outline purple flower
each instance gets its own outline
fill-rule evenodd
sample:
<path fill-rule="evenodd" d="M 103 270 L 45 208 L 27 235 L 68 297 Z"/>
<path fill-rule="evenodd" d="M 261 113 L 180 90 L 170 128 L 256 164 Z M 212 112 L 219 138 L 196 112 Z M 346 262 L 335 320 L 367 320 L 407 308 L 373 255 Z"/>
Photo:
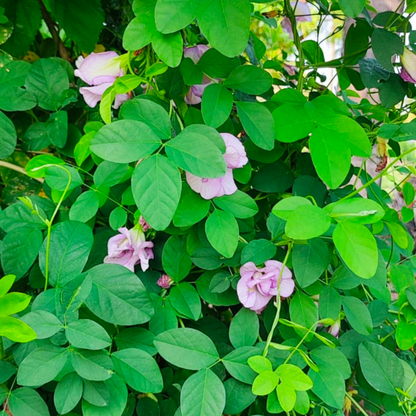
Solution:
<path fill-rule="evenodd" d="M 402 69 L 400 74 L 401 76 L 404 81 L 409 82 L 416 84 L 416 54 L 412 52 L 408 49 L 405 46 L 404 51 L 402 56 L 401 54 Z"/>
<path fill-rule="evenodd" d="M 111 87 L 115 81 L 117 77 L 124 75 L 124 71 L 121 67 L 121 62 L 117 53 L 109 50 L 109 52 L 95 53 L 90 54 L 87 58 L 79 57 L 76 61 L 77 70 L 73 73 L 90 86 L 80 88 L 80 92 L 88 106 L 95 107 L 101 99 L 103 94 L 107 88 Z M 116 110 L 125 101 L 129 98 L 128 94 L 117 94 L 113 106 Z"/>
<path fill-rule="evenodd" d="M 278 289 L 280 286 L 280 296 L 286 298 L 293 293 L 295 285 L 293 280 L 291 271 L 285 266 L 279 284 L 279 278 L 283 263 L 275 260 L 270 260 L 265 262 L 265 267 L 259 269 L 253 262 L 249 262 L 243 265 L 240 269 L 240 273 L 241 277 L 237 285 L 237 292 L 240 302 L 247 308 L 259 313 L 266 307 L 268 303 L 273 297 L 278 295 Z"/>
<path fill-rule="evenodd" d="M 233 178 L 232 169 L 243 167 L 248 161 L 244 147 L 237 137 L 227 133 L 221 133 L 221 135 L 224 140 L 226 147 L 224 158 L 228 168 L 225 175 L 220 178 L 201 178 L 186 171 L 186 178 L 188 183 L 193 190 L 201 195 L 205 199 L 210 199 L 226 195 L 232 195 L 238 190 Z"/>
<path fill-rule="evenodd" d="M 310 10 L 308 4 L 303 3 L 300 1 L 291 1 L 291 6 L 294 11 L 296 18 L 296 22 L 311 22 L 312 20 L 310 14 Z M 290 38 L 292 39 L 294 38 L 293 33 L 293 29 L 289 18 L 285 17 L 281 22 L 282 29 L 288 33 Z"/>
<path fill-rule="evenodd" d="M 158 279 L 157 284 L 160 287 L 165 289 L 169 289 L 173 281 L 167 274 L 162 274 L 162 276 Z"/>
<path fill-rule="evenodd" d="M 214 82 L 204 75 L 201 85 L 192 85 L 188 93 L 185 97 L 185 103 L 192 105 L 200 104 L 202 100 L 202 96 L 206 87 Z M 210 49 L 207 45 L 200 44 L 194 47 L 184 48 L 184 58 L 190 58 L 196 65 L 202 56 L 206 51 Z"/>
<path fill-rule="evenodd" d="M 145 272 L 149 266 L 149 260 L 154 258 L 153 250 L 152 249 L 154 245 L 153 242 L 146 241 L 144 233 L 137 227 L 130 230 L 124 227 L 117 230 L 121 233 L 109 239 L 108 244 L 108 255 L 104 259 L 104 263 L 118 264 L 123 266 L 134 272 L 134 266 L 140 263 L 141 269 Z"/>
<path fill-rule="evenodd" d="M 334 336 L 334 337 L 338 338 L 339 336 L 340 330 L 340 326 L 341 324 L 340 319 L 337 319 L 334 324 L 330 326 L 327 330 L 327 332 Z"/>

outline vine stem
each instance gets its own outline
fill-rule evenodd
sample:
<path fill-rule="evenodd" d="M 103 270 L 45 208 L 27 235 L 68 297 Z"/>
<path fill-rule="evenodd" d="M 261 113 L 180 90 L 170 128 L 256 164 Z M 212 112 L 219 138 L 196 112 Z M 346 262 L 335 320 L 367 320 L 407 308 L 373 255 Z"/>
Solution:
<path fill-rule="evenodd" d="M 347 392 L 346 391 L 346 395 L 351 401 L 360 411 L 364 416 L 369 416 L 368 414 L 360 404 L 354 399 L 352 395 L 351 395 Z"/>
<path fill-rule="evenodd" d="M 51 217 L 50 220 L 43 220 L 47 225 L 47 233 L 46 256 L 45 262 L 46 260 L 45 269 L 45 283 L 44 290 L 46 291 L 48 286 L 49 276 L 49 258 L 50 248 L 51 230 L 53 222 L 68 191 L 72 180 L 72 175 L 68 169 L 61 165 L 47 164 L 48 165 L 43 165 L 39 167 L 32 169 L 32 171 L 36 171 L 42 169 L 50 167 L 56 167 L 61 169 L 65 171 L 68 175 L 68 181 L 64 190 Z"/>
<path fill-rule="evenodd" d="M 292 30 L 294 42 L 298 51 L 299 61 L 299 73 L 297 89 L 298 91 L 302 91 L 303 89 L 305 64 L 304 56 L 300 38 L 297 30 L 296 17 L 295 12 L 291 5 L 290 0 L 285 0 L 285 8 L 289 19 L 291 23 Z M 295 9 L 297 5 L 296 2 Z"/>
<path fill-rule="evenodd" d="M 4 359 L 5 355 L 4 347 L 3 343 L 3 339 L 1 335 L 0 337 L 0 361 Z"/>
<path fill-rule="evenodd" d="M 277 285 L 278 289 L 278 293 L 277 293 L 275 305 L 276 305 L 276 313 L 271 329 L 269 333 L 266 341 L 266 345 L 263 352 L 263 356 L 266 357 L 268 352 L 269 347 L 273 337 L 274 332 L 277 326 L 280 316 L 281 303 L 280 292 L 280 284 L 283 273 L 294 243 L 289 243 L 287 252 L 283 262 L 282 267 L 280 271 Z"/>
<path fill-rule="evenodd" d="M 416 150 L 416 147 L 413 147 L 398 156 L 377 175 L 365 184 L 351 193 L 340 199 L 340 201 L 342 201 L 350 198 L 356 195 L 371 185 L 386 174 L 390 168 L 394 166 L 400 159 Z"/>
<path fill-rule="evenodd" d="M 8 162 L 2 161 L 0 161 L 0 167 L 3 167 L 8 169 L 13 170 L 17 172 L 22 174 L 27 175 L 27 173 L 24 168 L 21 167 Z M 41 183 L 42 183 L 45 181 L 41 178 L 31 178 Z"/>

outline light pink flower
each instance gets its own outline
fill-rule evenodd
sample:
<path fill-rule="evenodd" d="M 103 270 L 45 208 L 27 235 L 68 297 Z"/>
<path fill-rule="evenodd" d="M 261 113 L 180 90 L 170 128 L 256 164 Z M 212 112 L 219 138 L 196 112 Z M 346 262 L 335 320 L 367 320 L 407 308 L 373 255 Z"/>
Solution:
<path fill-rule="evenodd" d="M 102 97 L 107 88 L 111 87 L 115 81 L 117 77 L 124 75 L 124 70 L 121 66 L 121 62 L 117 53 L 109 50 L 109 52 L 95 53 L 90 54 L 87 58 L 79 57 L 76 61 L 77 70 L 73 73 L 90 86 L 88 87 L 81 87 L 80 92 L 88 106 L 95 107 Z M 123 102 L 129 99 L 129 94 L 117 94 L 113 106 L 116 109 L 120 107 Z"/>
<path fill-rule="evenodd" d="M 295 285 L 293 280 L 291 271 L 286 267 L 284 268 L 279 285 L 279 276 L 284 263 L 274 260 L 265 261 L 265 267 L 259 269 L 253 262 L 249 262 L 243 265 L 240 269 L 240 273 L 241 277 L 237 285 L 237 292 L 240 302 L 247 308 L 259 313 L 264 309 L 272 298 L 278 295 L 278 285 L 280 288 L 280 296 L 286 298 L 293 293 Z"/>
<path fill-rule="evenodd" d="M 202 96 L 206 87 L 214 82 L 209 78 L 204 75 L 201 85 L 195 85 L 191 86 L 189 91 L 185 97 L 185 103 L 192 105 L 200 104 L 202 100 Z M 190 58 L 196 65 L 202 56 L 206 51 L 210 49 L 207 45 L 200 44 L 194 47 L 184 48 L 184 58 Z"/>
<path fill-rule="evenodd" d="M 138 228 L 128 229 L 124 227 L 117 230 L 121 233 L 109 239 L 108 244 L 108 255 L 104 259 L 104 263 L 118 264 L 123 266 L 134 272 L 134 266 L 140 263 L 141 269 L 145 272 L 149 266 L 149 260 L 154 258 L 153 250 L 152 249 L 154 245 L 153 242 L 146 241 L 144 233 Z"/>
<path fill-rule="evenodd" d="M 332 335 L 337 338 L 339 337 L 340 329 L 341 324 L 340 319 L 337 319 L 334 324 L 329 327 L 328 326 L 327 332 L 331 334 Z"/>
<path fill-rule="evenodd" d="M 416 54 L 405 47 L 402 56 L 401 54 L 401 59 L 402 67 L 400 75 L 404 81 L 409 82 L 416 84 Z"/>
<path fill-rule="evenodd" d="M 140 226 L 141 225 L 143 232 L 145 232 L 152 228 L 147 222 L 142 215 L 140 215 L 139 222 Z"/>
<path fill-rule="evenodd" d="M 109 52 L 92 53 L 85 58 L 81 56 L 76 60 L 76 64 L 77 68 L 74 72 L 75 76 L 79 77 L 86 83 L 90 85 L 100 85 L 104 83 L 113 83 L 117 77 L 124 75 L 124 71 L 121 69 L 119 56 L 116 52 L 108 51 Z"/>
<path fill-rule="evenodd" d="M 210 49 L 207 45 L 200 44 L 193 47 L 185 47 L 184 50 L 184 57 L 192 59 L 192 61 L 196 64 L 197 64 L 204 53 Z"/>
<path fill-rule="evenodd" d="M 226 146 L 226 150 L 224 154 L 224 159 L 228 168 L 225 175 L 220 178 L 201 178 L 186 171 L 186 178 L 189 185 L 194 191 L 200 194 L 205 199 L 210 199 L 221 196 L 234 194 L 238 189 L 233 179 L 232 169 L 242 167 L 249 162 L 244 147 L 237 137 L 227 133 L 221 133 L 221 135 L 224 140 Z"/>
<path fill-rule="evenodd" d="M 169 289 L 173 281 L 167 274 L 162 274 L 162 276 L 158 279 L 157 284 L 160 287 L 165 289 Z"/>
<path fill-rule="evenodd" d="M 312 18 L 310 15 L 311 11 L 307 3 L 304 3 L 298 0 L 299 1 L 291 1 L 291 6 L 294 11 L 295 16 L 297 16 L 296 19 L 297 22 L 311 22 Z M 285 17 L 281 22 L 282 29 L 288 33 L 290 38 L 292 39 L 294 38 L 293 33 L 293 29 L 289 18 Z"/>

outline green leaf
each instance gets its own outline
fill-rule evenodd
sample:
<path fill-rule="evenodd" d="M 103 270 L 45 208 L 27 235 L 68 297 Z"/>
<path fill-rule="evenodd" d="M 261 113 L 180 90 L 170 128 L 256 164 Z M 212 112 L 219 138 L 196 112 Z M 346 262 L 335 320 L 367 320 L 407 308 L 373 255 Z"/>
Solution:
<path fill-rule="evenodd" d="M 237 90 L 247 94 L 256 95 L 260 95 L 268 91 L 272 85 L 272 77 L 268 72 L 260 68 L 250 65 L 244 65 L 235 68 L 232 71 L 224 82 L 224 86 L 228 88 Z"/>
<path fill-rule="evenodd" d="M 235 348 L 238 348 L 246 346 L 251 346 L 255 344 L 259 335 L 259 322 L 258 315 L 254 312 L 246 308 L 242 308 L 235 316 L 231 322 L 229 333 L 230 340 L 232 344 Z"/>
<path fill-rule="evenodd" d="M 94 381 L 103 381 L 109 379 L 113 374 L 113 365 L 111 360 L 106 351 L 101 350 L 97 351 L 81 350 L 72 349 L 71 354 L 71 362 L 74 369 L 78 374 L 78 375 L 84 379 Z"/>
<path fill-rule="evenodd" d="M 177 209 L 175 213 L 173 218 L 173 222 L 176 227 L 187 227 L 195 224 L 205 218 L 208 213 L 210 205 L 210 201 L 204 199 L 198 194 L 191 189 L 187 182 L 184 182 L 182 186 L 182 193 L 180 201 Z"/>
<path fill-rule="evenodd" d="M 139 97 L 125 102 L 120 109 L 119 118 L 139 121 L 148 125 L 161 140 L 167 140 L 171 135 L 171 125 L 168 113 L 165 110 L 162 106 L 148 99 L 140 98 L 144 96 L 139 96 Z"/>
<path fill-rule="evenodd" d="M 74 347 L 92 350 L 97 350 L 105 348 L 111 345 L 111 339 L 104 328 L 96 322 L 88 319 L 81 319 L 69 323 L 65 330 L 65 334 L 69 343 Z"/>
<path fill-rule="evenodd" d="M 247 245 L 243 249 L 241 253 L 241 263 L 253 262 L 257 265 L 261 264 L 268 260 L 272 259 L 276 255 L 277 249 L 275 245 L 269 241 L 264 239 L 260 239 L 258 240 L 253 240 Z"/>
<path fill-rule="evenodd" d="M 252 384 L 256 376 L 256 374 L 247 363 L 250 357 L 256 356 L 262 353 L 261 349 L 257 347 L 242 347 L 230 352 L 223 359 L 223 363 L 227 371 L 229 372 L 231 376 L 244 383 L 248 384 Z"/>
<path fill-rule="evenodd" d="M 2 49 L 16 57 L 20 57 L 25 55 L 34 40 L 42 21 L 41 11 L 38 2 L 34 0 L 12 0 L 10 1 L 2 1 L 2 6 L 5 7 L 5 14 L 14 27 L 11 37 L 2 45 Z"/>
<path fill-rule="evenodd" d="M 68 184 L 70 178 L 70 183 L 68 189 L 69 190 L 73 189 L 83 184 L 83 181 L 77 170 L 71 167 L 67 166 L 63 168 L 56 166 L 50 166 L 46 170 L 45 182 L 54 190 L 62 192 L 65 190 Z"/>
<path fill-rule="evenodd" d="M 37 99 L 32 93 L 25 89 L 12 85 L 6 84 L 2 84 L 0 87 L 0 110 L 7 111 L 26 111 L 31 109 L 37 105 Z"/>
<path fill-rule="evenodd" d="M 241 54 L 244 50 L 248 42 L 250 25 L 250 17 L 251 9 L 248 0 L 204 0 L 199 2 L 196 11 L 198 21 L 201 31 L 213 47 L 228 57 L 233 57 Z"/>
<path fill-rule="evenodd" d="M 155 308 L 155 312 L 149 323 L 149 329 L 156 335 L 164 332 L 178 327 L 178 322 L 175 311 L 171 305 L 169 300 L 157 299 L 154 303 Z"/>
<path fill-rule="evenodd" d="M 398 347 L 402 350 L 407 350 L 413 347 L 416 342 L 416 324 L 408 323 L 404 321 L 400 321 L 397 325 L 395 334 Z"/>
<path fill-rule="evenodd" d="M 22 227 L 11 231 L 4 237 L 1 252 L 1 263 L 5 274 L 12 273 L 18 278 L 23 277 L 29 270 L 35 261 L 43 242 L 43 235 L 37 228 Z"/>
<path fill-rule="evenodd" d="M 294 246 L 292 259 L 294 272 L 295 272 L 295 278 L 302 288 L 310 285 L 317 281 L 327 267 L 329 259 L 329 252 L 327 244 L 321 239 L 316 238 L 307 241 L 306 244 L 298 244 Z"/>
<path fill-rule="evenodd" d="M 276 140 L 286 143 L 291 143 L 302 139 L 308 136 L 315 128 L 315 124 L 306 110 L 303 105 L 285 104 L 273 111 L 273 116 L 275 124 L 275 136 Z"/>
<path fill-rule="evenodd" d="M 339 222 L 344 221 L 349 221 L 364 224 L 372 224 L 378 222 L 384 217 L 385 213 L 384 209 L 376 202 L 370 199 L 358 198 L 351 198 L 349 199 L 343 200 L 327 205 L 324 209 L 329 213 L 331 217 L 335 219 Z"/>
<path fill-rule="evenodd" d="M 150 225 L 158 231 L 166 229 L 171 222 L 178 205 L 180 197 L 182 184 L 179 171 L 173 163 L 165 157 L 161 155 L 155 155 L 140 163 L 135 170 L 132 179 L 132 189 L 135 202 L 140 211 Z"/>
<path fill-rule="evenodd" d="M 186 282 L 182 282 L 171 289 L 169 297 L 171 304 L 178 312 L 186 317 L 194 320 L 198 320 L 201 314 L 201 304 L 199 296 L 194 288 L 191 284 Z"/>
<path fill-rule="evenodd" d="M 151 128 L 143 122 L 132 120 L 119 120 L 119 121 L 109 124 L 100 129 L 91 141 L 91 151 L 103 159 L 111 162 L 120 163 L 126 163 L 135 162 L 152 154 L 161 145 L 161 141 Z"/>
<path fill-rule="evenodd" d="M 331 224 L 331 218 L 325 211 L 320 208 L 313 205 L 303 205 L 296 208 L 292 213 L 288 219 L 285 229 L 286 234 L 291 238 L 299 240 L 304 240 L 318 237 L 326 232 L 329 228 Z"/>
<path fill-rule="evenodd" d="M 276 369 L 276 373 L 279 377 L 282 383 L 291 386 L 294 390 L 301 391 L 306 391 L 312 388 L 313 384 L 311 380 L 300 368 L 295 365 L 289 364 L 282 364 Z"/>
<path fill-rule="evenodd" d="M 29 415 L 34 416 L 49 416 L 50 414 L 48 408 L 46 404 L 40 395 L 34 390 L 30 388 L 24 387 L 12 391 L 8 402 L 10 409 L 14 416 L 25 416 Z"/>
<path fill-rule="evenodd" d="M 259 191 L 263 192 L 274 193 L 283 192 L 290 188 L 293 184 L 294 180 L 294 175 L 290 168 L 284 163 L 278 160 L 277 162 L 263 166 L 255 175 L 253 182 L 253 188 Z"/>
<path fill-rule="evenodd" d="M 0 316 L 0 336 L 3 336 L 11 340 L 11 341 L 24 343 L 25 342 L 29 342 L 36 339 L 36 333 L 28 325 L 21 321 L 13 317 L 7 316 Z"/>
<path fill-rule="evenodd" d="M 107 161 L 104 161 L 98 165 L 96 170 L 94 173 L 94 182 L 97 187 L 111 187 L 121 182 L 128 177 L 129 171 L 129 164 L 120 164 Z"/>
<path fill-rule="evenodd" d="M 316 362 L 320 369 L 327 368 L 333 368 L 338 371 L 341 375 L 343 379 L 348 379 L 351 375 L 351 367 L 349 362 L 345 355 L 340 350 L 335 348 L 331 348 L 327 346 L 320 346 L 320 347 L 313 349 L 310 353 L 312 359 Z"/>
<path fill-rule="evenodd" d="M 1 361 L 0 362 L 0 371 L 1 369 L 0 383 L 3 384 L 11 378 L 17 372 L 17 368 L 11 363 L 7 361 L 3 360 Z M 0 404 L 2 400 L 0 397 Z M 1 394 L 3 394 L 3 392 L 0 393 Z"/>
<path fill-rule="evenodd" d="M 257 355 L 259 356 L 254 356 L 248 359 L 248 363 L 249 365 L 255 372 L 260 374 L 264 371 L 272 371 L 273 369 L 271 361 L 267 358 L 263 356 Z"/>
<path fill-rule="evenodd" d="M 79 275 L 82 271 L 86 263 L 94 241 L 91 228 L 84 224 L 74 221 L 64 221 L 53 227 L 51 235 L 50 246 L 50 259 L 54 260 L 49 262 L 49 284 L 56 287 L 63 287 Z M 46 251 L 47 241 L 46 238 L 39 254 L 39 266 L 44 276 L 46 272 Z"/>
<path fill-rule="evenodd" d="M 291 321 L 303 326 L 304 327 L 309 329 L 313 327 L 317 323 L 318 319 L 318 311 L 316 306 L 314 302 L 311 298 L 300 291 L 297 291 L 293 297 L 290 303 L 290 309 L 289 307 Z M 295 330 L 299 335 L 303 336 L 306 334 L 306 330 L 299 329 L 295 328 Z M 305 338 L 309 341 L 313 337 L 311 333 Z"/>
<path fill-rule="evenodd" d="M 88 221 L 96 215 L 98 211 L 99 207 L 99 201 L 96 191 L 90 190 L 80 194 L 80 195 L 74 203 L 71 208 L 69 212 L 69 219 L 73 221 L 78 221 L 84 223 Z"/>
<path fill-rule="evenodd" d="M 365 0 L 339 0 L 339 3 L 342 11 L 349 17 L 355 18 L 359 16 L 362 12 L 365 5 Z"/>
<path fill-rule="evenodd" d="M 313 383 L 312 392 L 316 394 L 321 399 L 330 406 L 338 409 L 342 409 L 344 405 L 345 393 L 345 381 L 337 369 L 332 367 L 326 367 L 322 368 L 321 367 L 319 372 L 315 372 L 311 368 L 308 374 Z"/>
<path fill-rule="evenodd" d="M 240 61 L 236 56 L 232 59 L 225 56 L 215 49 L 211 48 L 203 54 L 197 65 L 204 73 L 210 77 L 215 78 L 226 78 L 232 70 L 236 67 L 240 65 Z"/>
<path fill-rule="evenodd" d="M 65 111 L 58 111 L 51 114 L 49 118 L 46 123 L 48 134 L 50 138 L 51 143 L 57 147 L 60 148 L 64 147 L 67 141 L 68 133 L 68 113 Z"/>
<path fill-rule="evenodd" d="M 376 58 L 381 65 L 389 71 L 393 71 L 394 69 L 392 62 L 392 56 L 396 54 L 398 55 L 402 55 L 404 51 L 404 44 L 402 38 L 396 34 L 389 31 L 385 29 L 377 28 L 373 31 L 371 38 L 372 40 L 372 49 Z"/>
<path fill-rule="evenodd" d="M 146 352 L 152 355 L 156 355 L 157 351 L 153 343 L 155 336 L 152 332 L 143 328 L 135 327 L 133 328 L 128 328 L 123 330 L 114 338 L 117 345 L 118 349 L 137 348 Z"/>
<path fill-rule="evenodd" d="M 275 129 L 273 116 L 265 106 L 256 102 L 238 102 L 236 103 L 238 114 L 244 129 L 254 144 L 263 149 L 268 150 L 272 150 L 275 145 Z"/>
<path fill-rule="evenodd" d="M 104 407 L 108 406 L 110 403 L 110 392 L 105 381 L 95 381 L 83 380 L 84 384 L 83 399 L 87 401 L 90 404 L 95 406 Z"/>
<path fill-rule="evenodd" d="M 17 143 L 17 135 L 16 130 L 13 124 L 9 118 L 0 111 L 0 159 L 5 159 L 11 155 L 14 151 Z"/>
<path fill-rule="evenodd" d="M 54 401 L 55 407 L 59 414 L 65 414 L 71 411 L 79 402 L 82 396 L 83 390 L 83 381 L 77 374 L 73 372 L 66 375 L 61 379 L 56 387 L 54 395 Z"/>
<path fill-rule="evenodd" d="M 342 299 L 343 308 L 347 319 L 349 323 L 353 328 L 354 330 L 363 335 L 367 335 L 371 334 L 373 329 L 373 325 L 371 315 L 367 307 L 362 301 L 357 298 L 350 296 L 343 296 Z"/>
<path fill-rule="evenodd" d="M 39 107 L 45 110 L 54 111 L 58 110 L 62 103 L 62 92 L 69 89 L 69 81 L 67 73 L 63 67 L 57 61 L 50 59 L 41 59 L 33 63 L 25 83 L 27 90 L 33 94 L 37 98 Z"/>
<path fill-rule="evenodd" d="M 11 274 L 5 276 L 0 279 L 0 296 L 3 296 L 10 290 L 14 283 L 16 279 L 16 276 Z"/>
<path fill-rule="evenodd" d="M 187 251 L 186 244 L 186 239 L 182 236 L 171 236 L 168 240 L 164 246 L 162 256 L 162 262 L 164 270 L 167 274 L 177 282 L 183 280 L 189 273 L 192 267 L 192 262 L 190 257 Z"/>
<path fill-rule="evenodd" d="M 163 381 L 161 373 L 157 363 L 148 353 L 139 349 L 129 348 L 113 353 L 111 356 L 117 374 L 121 376 L 127 384 L 136 390 L 145 393 L 160 393 L 163 388 Z"/>
<path fill-rule="evenodd" d="M 277 386 L 279 382 L 279 378 L 275 371 L 266 370 L 262 372 L 258 375 L 254 381 L 252 388 L 252 392 L 256 395 L 263 396 L 270 394 Z"/>
<path fill-rule="evenodd" d="M 23 293 L 16 292 L 12 292 L 0 297 L 0 316 L 14 315 L 15 314 L 25 310 L 28 306 L 31 300 L 31 296 Z"/>
<path fill-rule="evenodd" d="M 148 294 L 143 284 L 137 276 L 123 266 L 112 264 L 102 264 L 93 268 L 88 271 L 93 283 L 91 292 L 85 302 L 87 306 L 95 315 L 107 322 L 117 325 L 135 325 L 144 323 L 149 321 L 154 312 L 152 304 Z"/>
<path fill-rule="evenodd" d="M 319 298 L 319 314 L 321 319 L 325 319 L 329 318 L 334 320 L 338 320 L 341 309 L 341 297 L 338 291 L 334 287 L 330 286 L 325 286 L 322 291 Z"/>
<path fill-rule="evenodd" d="M 43 339 L 50 338 L 62 329 L 63 325 L 59 319 L 54 315 L 46 311 L 42 310 L 37 310 L 29 313 L 23 316 L 21 320 L 31 327 L 35 332 L 37 336 L 37 339 Z"/>
<path fill-rule="evenodd" d="M 230 214 L 226 212 L 215 209 L 206 222 L 205 227 L 206 234 L 209 242 L 219 253 L 228 258 L 231 258 L 234 254 L 237 248 L 239 235 L 238 225 L 236 219 Z"/>
<path fill-rule="evenodd" d="M 291 216 L 294 210 L 301 206 L 307 206 L 313 204 L 307 199 L 302 197 L 296 196 L 285 198 L 280 201 L 273 207 L 272 211 L 274 215 L 287 221 Z"/>
<path fill-rule="evenodd" d="M 224 411 L 227 414 L 231 414 L 233 415 L 241 413 L 253 403 L 256 397 L 251 391 L 251 387 L 236 380 L 232 378 L 225 380 L 224 385 L 226 393 L 226 403 Z"/>
<path fill-rule="evenodd" d="M 416 191 L 413 185 L 409 182 L 405 182 L 405 183 L 403 186 L 402 190 L 406 205 L 409 205 L 413 203 L 415 198 L 416 192 Z"/>
<path fill-rule="evenodd" d="M 104 13 L 99 0 L 92 0 L 86 4 L 81 0 L 74 0 L 69 3 L 64 0 L 56 0 L 54 14 L 61 27 L 63 28 L 67 36 L 71 38 L 80 48 L 83 52 L 92 52 L 99 41 L 99 36 L 103 28 L 104 20 Z M 82 13 L 78 12 L 82 9 Z"/>
<path fill-rule="evenodd" d="M 357 275 L 365 279 L 369 279 L 375 275 L 378 264 L 378 254 L 377 245 L 374 237 L 368 229 L 363 225 L 344 221 L 338 224 L 335 229 L 333 235 L 334 244 L 345 264 Z"/>
<path fill-rule="evenodd" d="M 171 33 L 179 31 L 189 25 L 196 17 L 194 0 L 181 0 L 177 1 L 167 0 L 158 0 L 156 4 L 155 13 L 155 18 L 156 28 L 163 33 Z"/>
<path fill-rule="evenodd" d="M 189 86 L 196 85 L 201 85 L 203 82 L 203 73 L 199 67 L 195 64 L 191 58 L 185 57 L 182 61 L 180 67 L 180 71 L 184 81 L 185 85 Z M 216 83 L 212 85 L 217 85 Z"/>
<path fill-rule="evenodd" d="M 118 206 L 110 213 L 109 220 L 110 227 L 114 230 L 117 230 L 125 225 L 127 221 L 127 212 L 123 207 L 119 206 Z"/>
<path fill-rule="evenodd" d="M 218 148 L 212 141 L 205 137 L 205 130 L 207 130 L 207 125 L 199 130 L 195 124 L 191 129 L 187 128 L 181 132 L 178 136 L 168 142 L 166 146 L 166 151 L 169 158 L 179 167 L 199 177 L 206 178 L 216 178 L 223 177 L 226 172 L 226 164 L 223 156 L 221 152 Z M 213 128 L 211 133 L 214 134 Z"/>
<path fill-rule="evenodd" d="M 187 379 L 183 385 L 180 398 L 181 406 L 180 408 L 182 416 L 202 416 L 206 415 L 215 416 L 222 416 L 226 401 L 226 395 L 224 386 L 218 377 L 218 376 L 209 369 L 202 369 Z"/>
<path fill-rule="evenodd" d="M 40 386 L 53 380 L 59 373 L 65 365 L 67 361 L 69 350 L 51 345 L 46 345 L 32 351 L 21 363 L 18 370 L 17 379 L 18 384 L 24 386 Z"/>
<path fill-rule="evenodd" d="M 323 127 L 318 127 L 313 133 L 309 141 L 309 145 L 313 163 L 320 178 L 332 189 L 338 188 L 347 177 L 351 163 L 351 152 L 347 143 L 339 140 L 334 140 L 334 131 Z"/>
<path fill-rule="evenodd" d="M 158 56 L 164 63 L 170 67 L 176 67 L 180 64 L 183 53 L 183 39 L 180 33 L 163 34 L 159 32 L 155 32 L 152 37 L 152 45 L 155 51 Z"/>
<path fill-rule="evenodd" d="M 154 15 L 156 0 L 136 0 L 133 5 L 133 10 L 136 16 L 128 25 L 123 36 L 123 46 L 126 50 L 131 51 L 138 50 L 149 44 L 152 40 L 153 36 L 157 31 L 155 23 L 155 17 Z"/>
<path fill-rule="evenodd" d="M 160 355 L 166 360 L 172 364 L 184 369 L 193 370 L 199 370 L 215 363 L 219 358 L 218 352 L 213 342 L 203 333 L 193 329 L 187 328 L 181 328 L 177 329 L 172 329 L 159 334 L 155 339 L 154 343 Z"/>
<path fill-rule="evenodd" d="M 108 405 L 104 407 L 100 406 L 95 406 L 91 404 L 86 401 L 83 401 L 82 408 L 82 412 L 83 416 L 122 416 L 127 404 L 128 392 L 126 385 L 118 375 L 114 374 L 110 379 L 104 382 L 107 388 L 110 393 L 110 397 L 108 401 Z"/>
<path fill-rule="evenodd" d="M 257 213 L 259 209 L 255 201 L 249 195 L 244 192 L 237 190 L 234 194 L 230 195 L 225 195 L 221 197 L 214 198 L 214 202 L 218 207 L 227 212 L 233 215 L 237 218 L 243 219 L 250 218 L 254 217 Z"/>
<path fill-rule="evenodd" d="M 358 348 L 360 365 L 364 376 L 368 383 L 375 389 L 380 392 L 390 395 L 397 396 L 396 387 L 402 388 L 404 372 L 403 368 L 395 354 L 380 345 L 368 342 L 363 342 Z"/>
<path fill-rule="evenodd" d="M 202 115 L 204 120 L 207 125 L 216 128 L 220 126 L 226 122 L 231 112 L 233 104 L 233 94 L 226 88 L 223 85 L 214 83 L 215 84 L 208 85 L 205 89 L 202 98 Z"/>

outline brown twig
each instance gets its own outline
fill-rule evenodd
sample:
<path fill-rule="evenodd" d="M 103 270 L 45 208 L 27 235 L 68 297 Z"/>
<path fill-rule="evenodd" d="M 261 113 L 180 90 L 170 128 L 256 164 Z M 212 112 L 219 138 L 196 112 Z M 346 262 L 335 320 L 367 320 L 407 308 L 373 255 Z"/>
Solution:
<path fill-rule="evenodd" d="M 42 16 L 58 48 L 59 53 L 61 57 L 71 63 L 71 59 L 68 52 L 65 47 L 61 39 L 57 30 L 54 22 L 51 17 L 42 0 L 38 0 L 41 10 Z"/>

